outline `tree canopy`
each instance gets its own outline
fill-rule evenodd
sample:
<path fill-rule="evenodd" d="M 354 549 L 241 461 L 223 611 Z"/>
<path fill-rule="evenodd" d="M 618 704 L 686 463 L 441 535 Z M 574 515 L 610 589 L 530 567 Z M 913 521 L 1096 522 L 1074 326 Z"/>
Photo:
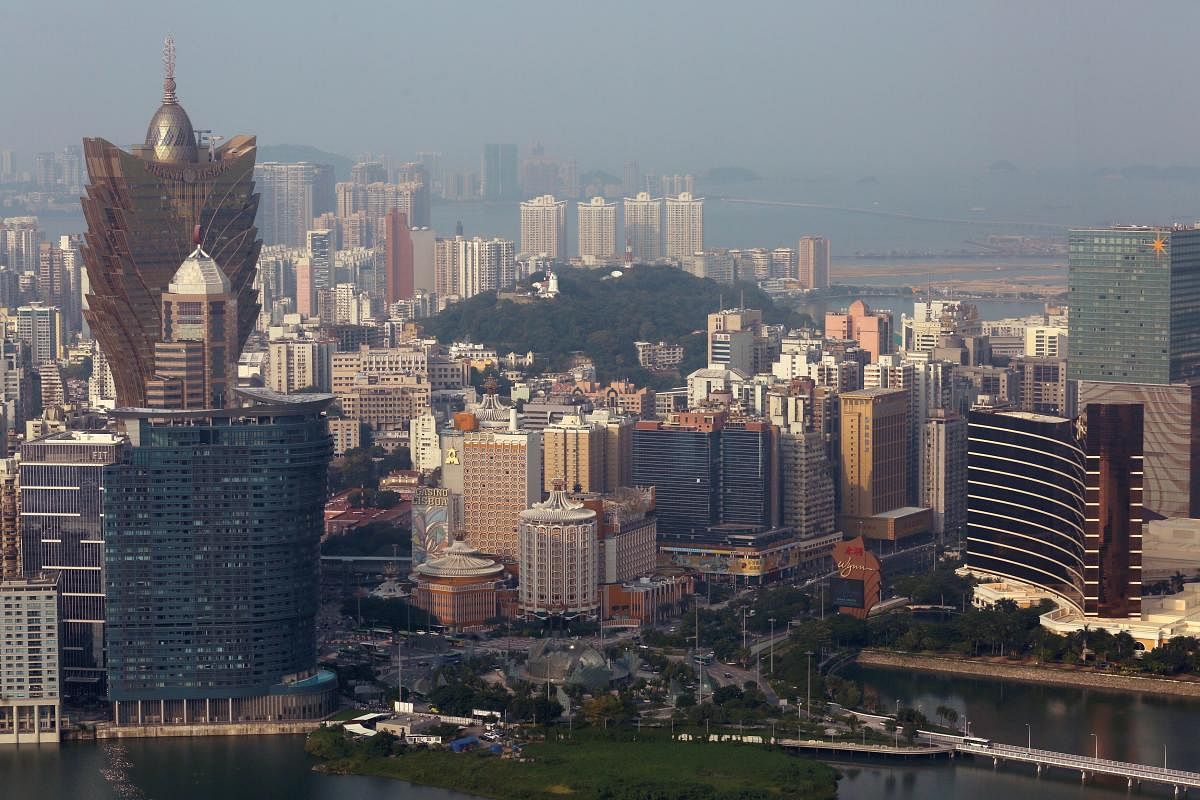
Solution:
<path fill-rule="evenodd" d="M 558 273 L 561 294 L 554 300 L 518 303 L 487 292 L 451 306 L 424 323 L 426 332 L 445 342 L 466 337 L 495 348 L 499 353 L 531 351 L 549 360 L 551 368 L 562 368 L 573 353 L 582 352 L 593 358 L 600 380 L 627 378 L 650 385 L 663 380 L 639 368 L 634 341 L 665 341 L 683 344 L 686 356 L 679 369 L 683 374 L 706 365 L 706 315 L 724 306 L 743 305 L 763 310 L 764 321 L 794 328 L 812 323 L 809 316 L 777 305 L 752 283 L 728 285 L 695 277 L 679 269 L 659 266 L 637 266 L 616 279 L 603 270 L 564 269 Z"/>

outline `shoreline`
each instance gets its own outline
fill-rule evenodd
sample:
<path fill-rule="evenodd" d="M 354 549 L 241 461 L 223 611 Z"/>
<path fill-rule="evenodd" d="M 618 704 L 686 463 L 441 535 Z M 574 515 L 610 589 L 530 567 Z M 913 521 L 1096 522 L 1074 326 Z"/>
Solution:
<path fill-rule="evenodd" d="M 1066 686 L 1096 689 L 1113 692 L 1151 694 L 1180 697 L 1200 698 L 1200 682 L 1151 677 L 1130 676 L 1095 672 L 1078 669 L 959 658 L 947 656 L 865 650 L 855 655 L 854 662 L 862 665 L 890 669 L 904 669 L 1043 685 Z"/>

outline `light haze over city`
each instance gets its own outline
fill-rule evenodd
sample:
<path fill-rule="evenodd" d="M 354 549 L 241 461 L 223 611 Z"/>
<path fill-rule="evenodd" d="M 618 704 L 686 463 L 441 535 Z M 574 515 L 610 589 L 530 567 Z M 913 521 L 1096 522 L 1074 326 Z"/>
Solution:
<path fill-rule="evenodd" d="M 0 139 L 23 154 L 77 143 L 83 135 L 102 135 L 116 142 L 140 141 L 146 106 L 161 82 L 157 43 L 169 31 L 178 44 L 180 97 L 202 128 L 254 132 L 263 144 L 302 143 L 347 155 L 439 149 L 449 162 L 476 163 L 480 141 L 543 141 L 548 149 L 580 159 L 581 168 L 616 171 L 630 154 L 674 171 L 729 164 L 809 175 L 927 170 L 976 171 L 1004 159 L 1026 170 L 1192 164 L 1196 113 L 1187 88 L 1200 60 L 1191 40 L 1200 9 L 1188 1 L 1138 6 L 1115 2 L 846 3 L 838 2 L 694 2 L 521 5 L 504 3 L 427 4 L 235 2 L 130 4 L 114 25 L 114 8 L 102 3 L 12 3 L 5 12 L 6 57 L 14 70 L 0 89 L 6 116 Z"/>

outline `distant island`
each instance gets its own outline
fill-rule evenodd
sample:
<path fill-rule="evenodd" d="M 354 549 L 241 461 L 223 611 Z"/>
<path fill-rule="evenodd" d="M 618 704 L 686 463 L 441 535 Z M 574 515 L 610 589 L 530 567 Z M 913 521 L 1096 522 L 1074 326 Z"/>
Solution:
<path fill-rule="evenodd" d="M 533 352 L 547 360 L 551 369 L 563 369 L 573 353 L 583 352 L 593 360 L 600 380 L 626 378 L 652 386 L 663 381 L 663 376 L 654 376 L 639 367 L 634 341 L 665 341 L 684 345 L 685 356 L 679 370 L 683 374 L 706 366 L 706 329 L 708 313 L 740 305 L 763 310 L 764 321 L 794 328 L 813 324 L 807 315 L 776 304 L 753 284 L 723 284 L 693 276 L 679 269 L 662 266 L 637 266 L 614 278 L 607 270 L 560 269 L 557 274 L 561 294 L 552 300 L 516 302 L 491 291 L 452 305 L 438 315 L 422 322 L 427 333 L 446 343 L 465 338 L 495 348 L 500 354 Z"/>

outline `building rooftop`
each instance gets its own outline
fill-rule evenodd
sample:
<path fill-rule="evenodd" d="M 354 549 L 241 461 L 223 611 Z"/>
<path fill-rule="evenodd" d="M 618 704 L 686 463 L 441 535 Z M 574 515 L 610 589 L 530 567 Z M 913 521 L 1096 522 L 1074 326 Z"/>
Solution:
<path fill-rule="evenodd" d="M 169 283 L 168 292 L 172 294 L 189 295 L 213 295 L 230 293 L 230 281 L 218 264 L 198 245 L 177 270 Z"/>

